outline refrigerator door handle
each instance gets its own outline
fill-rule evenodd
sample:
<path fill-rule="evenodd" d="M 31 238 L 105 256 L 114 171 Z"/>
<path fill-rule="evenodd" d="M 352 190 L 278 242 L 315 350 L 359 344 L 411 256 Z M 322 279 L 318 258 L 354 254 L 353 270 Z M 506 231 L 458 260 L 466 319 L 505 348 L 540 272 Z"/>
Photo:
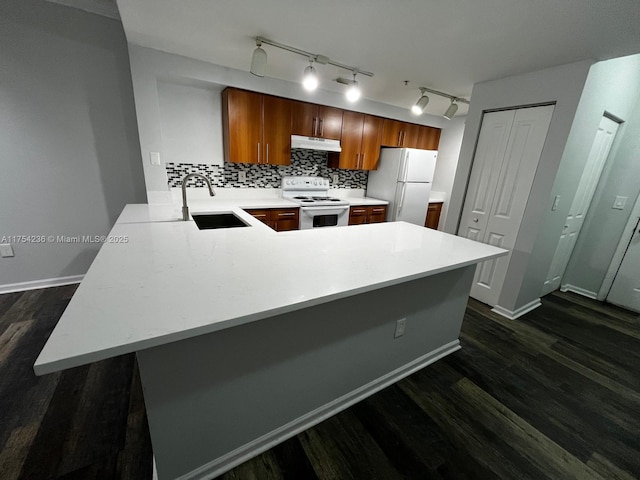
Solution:
<path fill-rule="evenodd" d="M 404 157 L 403 160 L 403 172 L 402 176 L 401 181 L 407 181 L 407 177 L 409 165 L 409 161 L 410 153 L 409 151 L 405 151 Z"/>
<path fill-rule="evenodd" d="M 406 184 L 403 183 L 402 185 L 402 189 L 401 196 L 400 200 L 396 217 L 397 217 L 401 214 L 404 202 L 406 189 Z"/>

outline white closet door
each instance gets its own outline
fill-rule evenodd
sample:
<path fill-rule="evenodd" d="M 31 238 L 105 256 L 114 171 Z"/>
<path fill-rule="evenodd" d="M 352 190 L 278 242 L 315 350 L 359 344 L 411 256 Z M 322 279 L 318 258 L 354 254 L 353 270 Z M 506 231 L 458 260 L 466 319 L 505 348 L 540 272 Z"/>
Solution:
<path fill-rule="evenodd" d="M 612 303 L 635 311 L 640 313 L 640 218 L 638 218 L 636 224 L 634 232 L 612 286 L 606 300 Z"/>
<path fill-rule="evenodd" d="M 469 190 L 463 211 L 463 217 L 465 230 L 459 230 L 463 236 L 511 250 L 514 246 L 547 134 L 554 108 L 553 105 L 512 110 L 513 120 L 508 128 L 509 132 L 503 155 L 499 156 L 504 138 L 493 138 L 493 150 L 497 153 L 494 159 L 478 162 L 474 159 Z M 504 257 L 484 262 L 478 265 L 471 293 L 472 297 L 492 306 L 496 305 L 505 281 L 511 254 Z M 480 210 L 476 199 L 481 197 L 487 200 Z M 481 130 L 478 146 L 483 142 Z M 473 224 L 480 225 L 476 233 Z M 478 185 L 473 184 L 475 178 Z"/>
<path fill-rule="evenodd" d="M 503 162 L 516 110 L 503 111 L 488 113 L 484 115 L 478 141 L 458 234 L 473 240 L 484 242 L 488 215 L 492 206 L 500 170 Z"/>
<path fill-rule="evenodd" d="M 616 134 L 619 124 L 604 116 L 600 123 L 593 143 L 577 190 L 568 215 L 552 261 L 550 269 L 543 287 L 542 295 L 545 295 L 559 288 L 563 276 L 567 266 L 597 186 Z"/>

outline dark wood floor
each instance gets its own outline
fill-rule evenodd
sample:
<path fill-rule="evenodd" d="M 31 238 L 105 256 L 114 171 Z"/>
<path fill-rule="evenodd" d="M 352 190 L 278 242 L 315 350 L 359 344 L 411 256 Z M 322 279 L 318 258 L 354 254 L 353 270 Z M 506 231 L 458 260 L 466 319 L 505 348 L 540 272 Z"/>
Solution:
<path fill-rule="evenodd" d="M 516 321 L 508 321 L 471 299 L 461 334 L 463 349 L 228 472 L 222 479 L 329 479 L 530 478 L 625 479 L 640 478 L 640 319 L 637 314 L 570 294 L 555 293 L 543 298 L 543 306 Z M 126 356 L 42 377 L 34 377 L 31 366 L 74 291 L 73 285 L 0 296 L 0 479 L 149 479 L 152 475 L 152 455 L 140 383 L 134 357 Z"/>

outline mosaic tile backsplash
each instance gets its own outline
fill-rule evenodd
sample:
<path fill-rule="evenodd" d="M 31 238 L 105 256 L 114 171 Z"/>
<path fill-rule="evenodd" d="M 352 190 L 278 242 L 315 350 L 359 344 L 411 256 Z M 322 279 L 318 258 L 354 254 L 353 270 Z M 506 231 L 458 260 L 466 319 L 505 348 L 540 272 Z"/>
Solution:
<path fill-rule="evenodd" d="M 327 166 L 327 152 L 299 149 L 291 149 L 291 166 L 282 166 L 230 163 L 224 162 L 224 166 L 204 164 L 166 163 L 169 187 L 180 187 L 182 178 L 189 173 L 199 173 L 211 179 L 213 187 L 234 188 L 281 188 L 281 178 L 287 176 L 302 176 L 306 175 L 319 176 L 331 179 L 331 188 L 343 188 L 362 189 L 366 188 L 368 175 L 366 171 L 354 170 L 334 169 Z M 205 187 L 204 179 L 196 178 L 189 180 L 187 187 Z M 237 174 L 242 171 L 246 173 L 246 181 L 240 183 Z M 333 184 L 333 174 L 338 174 L 338 182 Z"/>

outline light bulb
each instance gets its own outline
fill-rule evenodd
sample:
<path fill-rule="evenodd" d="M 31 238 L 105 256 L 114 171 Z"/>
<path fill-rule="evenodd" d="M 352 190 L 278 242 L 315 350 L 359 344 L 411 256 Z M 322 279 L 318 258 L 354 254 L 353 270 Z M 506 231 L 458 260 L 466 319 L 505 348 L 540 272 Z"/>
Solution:
<path fill-rule="evenodd" d="M 416 103 L 416 104 L 412 106 L 411 110 L 414 115 L 421 115 L 426 107 L 429 101 L 429 100 L 428 96 L 424 95 L 422 95 Z"/>
<path fill-rule="evenodd" d="M 361 93 L 357 83 L 354 82 L 347 90 L 345 95 L 348 101 L 353 102 L 357 101 L 360 97 Z"/>
<path fill-rule="evenodd" d="M 318 80 L 316 72 L 313 66 L 310 65 L 305 68 L 304 72 L 303 85 L 306 90 L 311 91 L 315 90 L 318 85 Z"/>

